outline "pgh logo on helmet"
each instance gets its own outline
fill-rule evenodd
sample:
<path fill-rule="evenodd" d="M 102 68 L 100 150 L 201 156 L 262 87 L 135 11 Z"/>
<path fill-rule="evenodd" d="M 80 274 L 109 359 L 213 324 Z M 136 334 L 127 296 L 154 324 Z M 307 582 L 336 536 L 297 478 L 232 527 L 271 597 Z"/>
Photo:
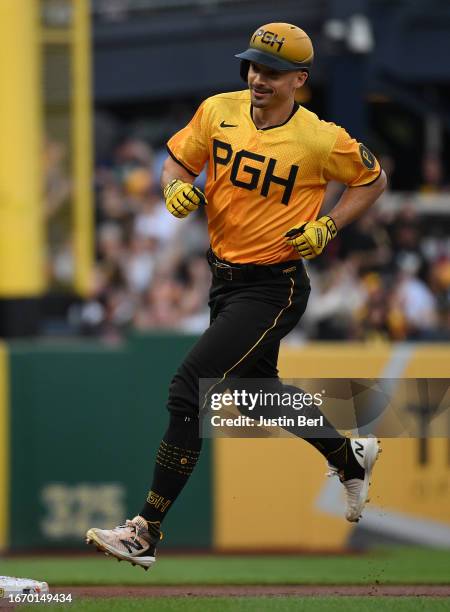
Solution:
<path fill-rule="evenodd" d="M 285 40 L 284 36 L 280 41 L 278 38 L 277 34 L 273 32 L 267 31 L 263 29 L 259 29 L 253 36 L 251 40 L 251 44 L 254 44 L 257 37 L 261 37 L 261 43 L 263 44 L 270 45 L 272 48 L 275 44 L 279 46 L 278 47 L 277 51 L 280 51 Z"/>
<path fill-rule="evenodd" d="M 247 50 L 234 56 L 241 59 L 241 76 L 246 81 L 250 62 L 258 63 L 280 71 L 299 70 L 308 72 L 312 64 L 314 55 L 313 46 L 309 36 L 300 28 L 294 25 L 286 23 L 271 23 L 259 27 L 252 36 Z"/>

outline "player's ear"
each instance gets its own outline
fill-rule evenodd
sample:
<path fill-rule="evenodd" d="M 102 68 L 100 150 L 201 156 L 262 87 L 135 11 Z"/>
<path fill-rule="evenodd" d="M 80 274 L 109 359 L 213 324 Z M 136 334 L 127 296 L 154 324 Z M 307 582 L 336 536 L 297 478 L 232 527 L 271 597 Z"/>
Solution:
<path fill-rule="evenodd" d="M 296 88 L 299 88 L 303 86 L 306 82 L 309 76 L 307 71 L 298 71 L 296 75 Z"/>

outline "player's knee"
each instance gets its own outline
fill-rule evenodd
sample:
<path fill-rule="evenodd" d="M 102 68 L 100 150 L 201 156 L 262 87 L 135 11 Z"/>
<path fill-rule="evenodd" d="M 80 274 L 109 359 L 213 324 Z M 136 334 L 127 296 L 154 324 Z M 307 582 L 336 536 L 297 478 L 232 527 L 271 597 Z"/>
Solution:
<path fill-rule="evenodd" d="M 168 405 L 168 410 L 174 414 L 183 414 L 197 419 L 199 411 L 198 378 L 196 381 L 190 377 L 180 368 L 172 380 L 169 388 Z"/>

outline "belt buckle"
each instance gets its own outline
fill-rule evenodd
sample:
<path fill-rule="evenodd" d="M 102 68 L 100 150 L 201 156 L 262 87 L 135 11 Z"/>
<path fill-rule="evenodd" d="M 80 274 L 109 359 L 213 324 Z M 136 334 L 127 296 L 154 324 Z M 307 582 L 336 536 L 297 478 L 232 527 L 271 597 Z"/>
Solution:
<path fill-rule="evenodd" d="M 232 267 L 229 265 L 222 262 L 218 262 L 216 261 L 215 260 L 214 265 L 216 268 L 217 274 L 219 278 L 222 278 L 226 280 L 232 280 L 233 275 L 232 272 Z"/>

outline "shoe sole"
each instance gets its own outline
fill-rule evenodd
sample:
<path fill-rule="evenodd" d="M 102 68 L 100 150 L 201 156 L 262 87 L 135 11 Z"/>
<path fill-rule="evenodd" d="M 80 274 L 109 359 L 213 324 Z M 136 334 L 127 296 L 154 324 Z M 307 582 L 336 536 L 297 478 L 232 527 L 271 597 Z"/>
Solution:
<path fill-rule="evenodd" d="M 86 543 L 96 546 L 98 552 L 103 552 L 106 556 L 110 555 L 114 557 L 119 561 L 126 561 L 130 563 L 134 566 L 139 566 L 147 571 L 156 561 L 156 557 L 146 557 L 142 558 L 130 557 L 111 546 L 101 541 L 96 534 L 94 529 L 89 529 L 86 535 Z"/>
<path fill-rule="evenodd" d="M 367 502 L 369 501 L 368 496 L 372 471 L 380 453 L 382 452 L 381 448 L 376 438 L 370 438 L 365 450 L 364 465 L 365 475 L 360 495 L 360 502 L 358 508 L 357 517 L 350 519 L 346 518 L 350 522 L 359 522 L 362 515 L 361 514 Z"/>

